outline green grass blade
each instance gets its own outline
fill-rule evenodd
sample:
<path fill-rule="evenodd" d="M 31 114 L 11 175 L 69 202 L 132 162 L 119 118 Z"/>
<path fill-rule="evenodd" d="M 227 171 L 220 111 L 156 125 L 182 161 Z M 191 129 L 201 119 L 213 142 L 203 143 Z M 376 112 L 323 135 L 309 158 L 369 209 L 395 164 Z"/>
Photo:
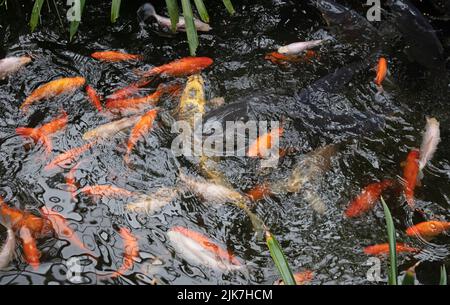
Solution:
<path fill-rule="evenodd" d="M 223 2 L 226 8 L 229 13 L 229 14 L 233 15 L 235 12 L 235 10 L 231 1 L 232 0 L 223 0 Z"/>
<path fill-rule="evenodd" d="M 415 283 L 415 272 L 413 268 L 409 268 L 405 273 L 405 275 L 402 282 L 402 285 L 414 285 Z"/>
<path fill-rule="evenodd" d="M 209 23 L 209 16 L 205 6 L 203 0 L 194 0 L 197 10 L 200 16 L 201 20 L 207 23 Z"/>
<path fill-rule="evenodd" d="M 181 0 L 183 13 L 185 20 L 187 37 L 191 56 L 195 56 L 198 45 L 199 45 L 197 33 L 194 23 L 192 9 L 191 5 L 190 0 Z"/>
<path fill-rule="evenodd" d="M 178 5 L 177 0 L 165 0 L 166 2 L 167 7 L 169 16 L 171 21 L 171 30 L 174 32 L 176 32 L 176 26 L 179 20 L 179 9 Z"/>
<path fill-rule="evenodd" d="M 281 247 L 275 237 L 268 231 L 266 231 L 266 242 L 270 252 L 272 258 L 283 280 L 286 285 L 296 285 L 295 279 L 281 248 Z"/>
<path fill-rule="evenodd" d="M 447 285 L 447 274 L 445 265 L 443 265 L 441 266 L 440 279 L 440 285 Z"/>
<path fill-rule="evenodd" d="M 37 26 L 38 25 L 42 7 L 44 2 L 44 0 L 35 0 L 34 5 L 32 11 L 30 22 L 30 27 L 32 32 L 34 31 Z"/>
<path fill-rule="evenodd" d="M 387 227 L 387 231 L 389 243 L 389 253 L 390 263 L 388 276 L 390 285 L 398 285 L 397 278 L 397 261 L 396 244 L 395 229 L 391 213 L 382 196 L 381 201 L 383 205 L 386 222 Z"/>
<path fill-rule="evenodd" d="M 72 41 L 78 29 L 80 22 L 80 20 L 75 20 L 71 21 L 69 29 L 70 41 Z M 79 17 L 81 18 L 84 8 L 85 4 L 85 0 L 80 0 L 80 15 Z"/>
<path fill-rule="evenodd" d="M 121 0 L 112 0 L 111 9 L 111 22 L 114 23 L 115 23 L 119 16 L 120 12 Z"/>

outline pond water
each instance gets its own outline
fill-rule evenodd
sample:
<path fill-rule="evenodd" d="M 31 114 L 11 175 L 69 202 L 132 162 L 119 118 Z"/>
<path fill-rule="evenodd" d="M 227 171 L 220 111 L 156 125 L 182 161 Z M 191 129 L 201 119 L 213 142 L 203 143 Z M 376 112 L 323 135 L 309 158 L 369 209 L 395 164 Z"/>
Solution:
<path fill-rule="evenodd" d="M 286 118 L 281 145 L 296 149 L 281 159 L 277 167 L 261 169 L 259 161 L 243 157 L 221 158 L 219 167 L 234 188 L 243 192 L 267 181 L 278 181 L 292 171 L 299 157 L 327 144 L 340 144 L 328 171 L 318 174 L 306 187 L 319 195 L 326 208 L 321 215 L 311 207 L 303 193 L 284 193 L 255 202 L 251 207 L 278 239 L 294 271 L 313 270 L 312 284 L 371 284 L 366 275 L 372 263 L 362 250 L 369 245 L 388 242 L 383 211 L 380 204 L 360 218 L 347 219 L 342 215 L 349 202 L 369 183 L 402 176 L 402 163 L 411 149 L 420 146 L 426 116 L 435 116 L 440 122 L 442 139 L 430 167 L 425 170 L 422 185 L 416 189 L 416 206 L 421 212 L 411 212 L 400 195 L 386 194 L 386 200 L 392 211 L 398 239 L 422 250 L 416 255 L 399 255 L 400 272 L 420 262 L 416 269 L 418 281 L 423 284 L 438 283 L 440 265 L 450 263 L 449 236 L 445 234 L 429 242 L 405 235 L 405 227 L 431 218 L 450 221 L 450 139 L 448 67 L 442 72 L 431 71 L 415 62 L 404 52 L 405 41 L 386 32 L 395 29 L 384 20 L 373 25 L 381 37 L 389 41 L 373 52 L 371 36 L 357 42 L 346 39 L 326 23 L 317 9 L 300 1 L 235 1 L 237 13 L 231 17 L 217 4 L 210 10 L 212 31 L 200 34 L 198 56 L 212 57 L 214 64 L 202 72 L 207 99 L 224 96 L 226 105 L 210 111 L 235 119 L 245 115 L 265 120 Z M 45 6 L 41 24 L 34 33 L 30 33 L 24 15 L 11 4 L 7 12 L 0 8 L 0 57 L 31 54 L 34 61 L 9 78 L 0 82 L 0 194 L 9 205 L 38 214 L 40 207 L 45 206 L 64 215 L 90 251 L 82 250 L 61 238 L 51 237 L 37 241 L 42 254 L 40 267 L 34 271 L 25 261 L 18 245 L 18 256 L 0 274 L 0 284 L 33 284 L 68 283 L 68 264 L 80 262 L 76 280 L 84 283 L 237 284 L 271 284 L 279 277 L 264 240 L 257 236 L 247 215 L 235 205 L 210 205 L 187 192 L 151 216 L 127 212 L 123 208 L 127 200 L 88 197 L 82 194 L 73 199 L 64 178 L 74 163 L 50 172 L 43 170 L 50 157 L 86 143 L 81 139 L 84 132 L 120 116 L 99 115 L 82 90 L 36 104 L 27 115 L 19 110 L 20 104 L 37 86 L 62 76 L 83 76 L 103 97 L 136 80 L 135 68 L 146 69 L 189 55 L 184 34 L 170 35 L 155 29 L 153 24 L 140 26 L 135 13 L 142 2 L 127 1 L 116 24 L 109 24 L 109 3 L 87 6 L 79 32 L 73 42 L 69 42 L 66 26 L 62 27 L 52 6 L 50 14 Z M 82 155 L 75 177 L 81 186 L 107 184 L 150 195 L 162 187 L 177 186 L 179 169 L 195 174 L 195 165 L 183 158 L 174 158 L 170 145 L 173 135 L 160 123 L 156 129 L 136 145 L 130 166 L 123 161 L 128 133 L 119 134 L 95 146 Z M 204 234 L 233 252 L 247 266 L 242 271 L 221 272 L 188 262 L 173 249 L 166 232 L 173 226 L 184 226 Z M 53 153 L 49 158 L 40 145 L 28 145 L 14 130 L 20 126 L 37 126 L 58 115 L 62 108 L 69 114 L 68 128 L 53 137 Z M 331 40 L 318 49 L 319 56 L 309 61 L 280 66 L 264 59 L 265 55 L 290 42 L 325 38 Z M 96 276 L 119 269 L 123 260 L 123 244 L 118 227 L 128 227 L 139 240 L 140 257 L 125 275 L 110 279 L 100 279 Z M 117 50 L 146 55 L 143 63 L 102 63 L 89 56 L 97 50 Z M 448 61 L 450 46 L 448 21 L 432 17 L 438 15 L 431 7 L 420 7 L 433 26 L 444 47 L 444 58 Z M 304 89 L 338 69 L 368 59 L 368 65 L 338 72 L 339 79 L 350 78 L 338 87 L 339 80 L 331 79 L 330 94 L 320 92 L 320 83 L 306 94 Z M 389 62 L 389 75 L 382 95 L 378 95 L 373 81 L 378 55 L 385 55 Z M 252 111 L 235 113 L 225 106 L 234 103 L 249 105 Z M 166 98 L 160 102 L 160 107 L 169 111 L 175 107 L 179 98 Z M 365 8 L 358 5 L 358 1 L 347 1 L 347 5 L 364 16 Z M 386 279 L 387 259 L 381 258 L 381 277 Z M 154 90 L 159 82 L 169 81 L 161 78 L 149 86 L 148 91 Z M 162 14 L 164 7 L 160 4 L 155 7 Z"/>

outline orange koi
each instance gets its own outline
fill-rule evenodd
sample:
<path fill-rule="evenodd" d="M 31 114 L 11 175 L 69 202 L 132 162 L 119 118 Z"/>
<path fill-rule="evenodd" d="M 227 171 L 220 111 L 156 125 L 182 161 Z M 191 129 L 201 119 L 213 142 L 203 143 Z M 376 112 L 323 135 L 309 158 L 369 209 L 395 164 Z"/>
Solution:
<path fill-rule="evenodd" d="M 300 56 L 302 55 L 287 55 L 276 52 L 272 52 L 265 55 L 265 59 L 270 61 L 274 64 L 282 65 L 286 65 L 288 63 L 293 63 L 306 62 L 310 61 L 314 58 L 318 57 L 318 53 L 312 50 L 307 50 L 305 54 L 306 55 Z"/>
<path fill-rule="evenodd" d="M 102 107 L 100 99 L 95 89 L 89 85 L 87 85 L 86 88 L 86 92 L 90 101 L 95 108 L 100 112 L 102 111 Z"/>
<path fill-rule="evenodd" d="M 36 271 L 39 267 L 40 263 L 40 258 L 41 254 L 38 248 L 37 249 L 36 241 L 33 237 L 31 233 L 30 229 L 25 226 L 24 226 L 22 227 L 21 227 L 19 232 L 19 236 L 22 242 L 25 259 L 27 263 L 33 267 Z"/>
<path fill-rule="evenodd" d="M 370 246 L 364 248 L 364 253 L 368 255 L 385 255 L 389 254 L 389 246 L 388 242 L 383 244 L 378 244 Z M 420 251 L 420 249 L 408 246 L 402 243 L 396 243 L 396 249 L 397 253 L 416 253 Z"/>
<path fill-rule="evenodd" d="M 121 197 L 123 196 L 127 197 L 131 197 L 135 196 L 135 193 L 129 191 L 124 189 L 113 186 L 107 185 L 95 185 L 93 186 L 87 186 L 81 189 L 80 192 L 93 196 L 103 196 L 113 198 Z"/>
<path fill-rule="evenodd" d="M 110 101 L 120 99 L 124 99 L 136 93 L 143 87 L 147 86 L 152 80 L 140 80 L 138 81 L 133 83 L 123 88 L 117 90 L 110 95 L 109 94 L 107 102 L 108 101 Z"/>
<path fill-rule="evenodd" d="M 84 161 L 80 161 L 73 167 L 70 170 L 66 176 L 65 179 L 66 184 L 72 195 L 72 198 L 76 197 L 75 196 L 75 191 L 77 190 L 79 186 L 77 182 L 76 181 L 75 174 L 78 169 L 78 168 L 83 162 Z"/>
<path fill-rule="evenodd" d="M 298 272 L 293 274 L 294 278 L 295 281 L 297 285 L 302 285 L 306 284 L 311 281 L 314 277 L 314 272 L 310 270 L 305 270 L 307 271 Z M 278 285 L 284 285 L 284 281 L 282 280 L 278 280 L 273 284 Z"/>
<path fill-rule="evenodd" d="M 213 63 L 212 59 L 208 57 L 185 57 L 160 66 L 154 68 L 149 71 L 144 73 L 144 77 L 147 77 L 156 75 L 160 75 L 176 77 L 185 76 L 198 73 L 209 66 Z"/>
<path fill-rule="evenodd" d="M 387 72 L 387 62 L 386 58 L 380 56 L 377 67 L 376 77 L 374 80 L 374 82 L 380 90 L 382 90 L 382 83 L 384 80 L 386 76 Z"/>
<path fill-rule="evenodd" d="M 43 144 L 47 152 L 50 153 L 52 150 L 52 144 L 49 136 L 61 130 L 66 127 L 68 120 L 68 115 L 64 112 L 61 116 L 48 123 L 47 123 L 40 127 L 35 128 L 21 127 L 16 128 L 16 133 L 24 137 L 29 137 L 33 139 L 35 143 L 40 142 Z"/>
<path fill-rule="evenodd" d="M 406 230 L 406 234 L 409 236 L 414 236 L 419 235 L 426 239 L 429 239 L 439 235 L 444 232 L 448 230 L 450 230 L 450 222 L 436 221 L 427 221 L 415 225 L 410 227 Z"/>
<path fill-rule="evenodd" d="M 414 199 L 414 191 L 417 184 L 419 171 L 419 162 L 420 154 L 418 150 L 414 149 L 408 154 L 403 173 L 403 178 L 405 182 L 404 187 L 404 191 L 406 199 L 408 204 L 411 208 L 415 206 Z"/>
<path fill-rule="evenodd" d="M 158 112 L 157 109 L 152 109 L 143 115 L 140 119 L 136 124 L 132 130 L 127 144 L 127 151 L 125 157 L 125 162 L 129 163 L 128 162 L 130 154 L 135 145 L 144 134 L 147 133 L 152 126 Z"/>
<path fill-rule="evenodd" d="M 261 185 L 258 185 L 248 191 L 247 194 L 253 201 L 257 201 L 262 199 L 267 196 L 269 196 L 273 193 L 272 192 L 269 185 L 266 183 L 265 183 Z"/>
<path fill-rule="evenodd" d="M 383 191 L 390 187 L 394 186 L 394 181 L 390 180 L 383 180 L 383 181 L 370 184 L 364 188 L 360 195 L 356 199 L 351 202 L 349 206 L 345 212 L 345 215 L 350 218 L 353 217 L 357 217 L 373 208 L 375 204 L 379 199 Z"/>
<path fill-rule="evenodd" d="M 81 146 L 73 148 L 57 156 L 47 165 L 46 164 L 45 170 L 50 170 L 55 168 L 64 162 L 70 162 L 74 160 L 94 145 L 95 141 L 93 141 Z"/>
<path fill-rule="evenodd" d="M 98 60 L 103 61 L 110 62 L 131 61 L 143 60 L 144 57 L 141 55 L 130 54 L 122 52 L 116 51 L 98 51 L 100 52 L 95 52 L 91 54 L 91 57 Z"/>
<path fill-rule="evenodd" d="M 56 96 L 73 91 L 85 84 L 85 78 L 81 77 L 71 77 L 69 78 L 62 78 L 51 81 L 45 84 L 40 86 L 31 93 L 25 100 L 19 108 L 26 111 L 31 104 L 38 101 Z"/>
<path fill-rule="evenodd" d="M 175 85 L 169 86 L 163 85 L 159 85 L 155 92 L 149 95 L 143 97 L 139 97 L 123 99 L 108 100 L 106 104 L 106 108 L 110 109 L 114 109 L 123 110 L 132 108 L 136 109 L 144 105 L 155 105 L 159 100 L 162 95 L 167 92 L 171 92 L 175 90 L 180 85 L 174 86 Z"/>
<path fill-rule="evenodd" d="M 258 157 L 262 158 L 267 157 L 271 149 L 273 144 L 272 142 L 272 138 L 277 137 L 281 137 L 284 130 L 284 129 L 280 127 L 274 129 L 269 132 L 258 137 L 249 147 L 247 154 L 248 157 Z"/>
<path fill-rule="evenodd" d="M 124 258 L 123 265 L 117 271 L 113 273 L 112 277 L 116 277 L 122 275 L 124 275 L 126 271 L 133 268 L 133 262 L 139 255 L 139 247 L 137 238 L 133 235 L 129 229 L 121 226 L 119 233 L 123 239 L 124 247 Z"/>

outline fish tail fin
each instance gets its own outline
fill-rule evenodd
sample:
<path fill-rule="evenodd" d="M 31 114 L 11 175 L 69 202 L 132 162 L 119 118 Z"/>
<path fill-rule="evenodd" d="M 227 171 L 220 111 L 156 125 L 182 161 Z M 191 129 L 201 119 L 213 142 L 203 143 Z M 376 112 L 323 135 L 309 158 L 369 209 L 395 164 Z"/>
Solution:
<path fill-rule="evenodd" d="M 35 142 L 39 141 L 39 140 L 42 135 L 37 128 L 19 127 L 17 128 L 16 129 L 16 134 L 17 134 L 23 137 L 27 137 L 32 138 Z"/>

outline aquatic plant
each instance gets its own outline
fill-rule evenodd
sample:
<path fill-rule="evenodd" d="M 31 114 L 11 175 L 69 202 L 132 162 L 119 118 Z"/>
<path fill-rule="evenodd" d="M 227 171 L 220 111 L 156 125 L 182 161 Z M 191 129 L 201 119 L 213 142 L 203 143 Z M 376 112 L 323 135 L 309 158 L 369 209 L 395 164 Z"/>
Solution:
<path fill-rule="evenodd" d="M 186 33 L 189 45 L 190 54 L 194 57 L 199 44 L 197 30 L 195 27 L 194 22 L 193 10 L 191 4 L 191 0 L 181 0 L 182 12 L 185 19 L 186 27 Z M 175 32 L 179 17 L 179 7 L 178 0 L 165 0 L 169 16 L 172 24 L 171 29 Z M 39 23 L 42 7 L 45 1 L 46 0 L 34 0 L 34 3 L 29 24 L 31 31 L 34 31 Z M 202 21 L 208 23 L 210 19 L 209 15 L 203 0 L 193 0 L 197 11 Z M 111 0 L 111 21 L 112 23 L 116 22 L 120 15 L 121 0 Z M 74 20 L 70 22 L 69 29 L 70 42 L 77 32 L 81 20 Z M 222 0 L 225 8 L 230 14 L 234 14 L 235 10 L 230 0 Z M 86 0 L 79 0 L 80 18 L 82 16 L 86 2 Z M 0 5 L 7 5 L 7 0 L 3 0 Z"/>
<path fill-rule="evenodd" d="M 296 285 L 295 279 L 284 254 L 280 245 L 275 237 L 267 229 L 266 234 L 266 242 L 270 252 L 272 258 L 282 278 L 283 282 L 287 285 Z"/>

